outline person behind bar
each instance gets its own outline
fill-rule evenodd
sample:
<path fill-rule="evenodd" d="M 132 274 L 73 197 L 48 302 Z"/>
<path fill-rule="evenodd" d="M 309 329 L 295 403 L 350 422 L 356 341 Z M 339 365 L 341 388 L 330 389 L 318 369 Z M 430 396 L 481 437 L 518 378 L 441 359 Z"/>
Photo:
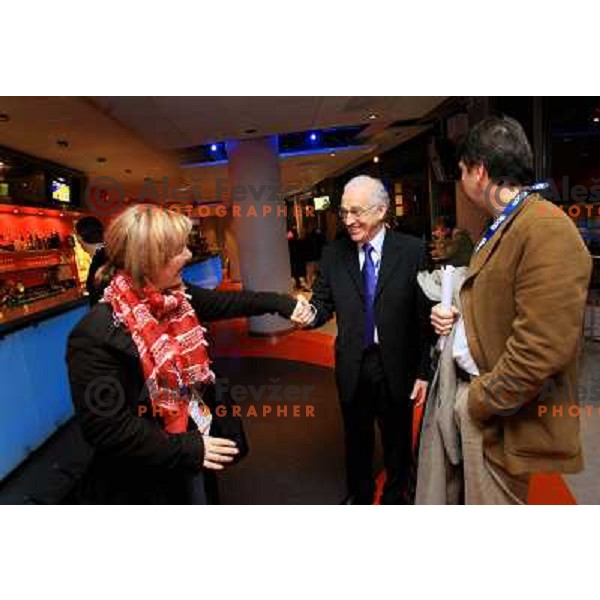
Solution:
<path fill-rule="evenodd" d="M 549 472 L 575 473 L 582 468 L 579 421 L 569 410 L 578 404 L 576 363 L 592 261 L 573 222 L 559 208 L 543 199 L 540 194 L 545 184 L 532 184 L 533 172 L 532 150 L 521 125 L 512 118 L 492 117 L 482 121 L 469 132 L 461 152 L 462 186 L 469 200 L 489 214 L 493 221 L 477 244 L 460 293 L 462 312 L 457 322 L 458 308 L 446 312 L 438 305 L 432 310 L 432 319 L 436 332 L 443 335 L 452 334 L 452 353 L 458 382 L 454 410 L 461 440 L 464 477 L 464 499 L 467 504 L 523 504 L 527 502 L 529 477 L 534 473 Z"/>
<path fill-rule="evenodd" d="M 275 313 L 298 320 L 305 317 L 301 303 L 289 296 L 270 292 L 225 292 L 203 289 L 182 283 L 181 272 L 191 255 L 186 245 L 192 224 L 187 217 L 155 206 L 140 205 L 127 209 L 112 222 L 106 233 L 105 242 L 109 283 L 100 302 L 76 325 L 68 340 L 67 359 L 72 398 L 83 435 L 96 451 L 91 465 L 80 484 L 76 497 L 82 503 L 132 503 L 137 504 L 208 503 L 205 481 L 208 475 L 229 466 L 241 450 L 232 439 L 215 436 L 215 426 L 219 421 L 204 400 L 214 394 L 214 375 L 211 369 L 204 329 L 200 323 L 214 320 Z"/>
<path fill-rule="evenodd" d="M 106 254 L 104 246 L 104 229 L 100 220 L 93 216 L 87 216 L 78 220 L 75 225 L 75 231 L 77 238 L 83 249 L 91 258 L 88 274 L 86 281 L 86 288 L 89 295 L 90 303 L 93 307 L 99 301 L 102 296 L 102 289 L 95 279 L 98 271 L 106 262 Z"/>
<path fill-rule="evenodd" d="M 344 188 L 339 215 L 349 235 L 325 246 L 311 301 L 317 315 L 308 325 L 315 327 L 321 326 L 335 314 L 337 318 L 336 361 L 336 376 L 345 431 L 346 467 L 348 495 L 343 504 L 371 504 L 374 499 L 373 455 L 375 420 L 379 426 L 382 438 L 386 479 L 381 503 L 402 504 L 410 502 L 412 402 L 422 403 L 426 395 L 429 366 L 430 305 L 417 284 L 417 275 L 426 263 L 426 246 L 416 238 L 388 230 L 384 223 L 389 205 L 389 196 L 380 180 L 362 174 L 349 181 Z"/>

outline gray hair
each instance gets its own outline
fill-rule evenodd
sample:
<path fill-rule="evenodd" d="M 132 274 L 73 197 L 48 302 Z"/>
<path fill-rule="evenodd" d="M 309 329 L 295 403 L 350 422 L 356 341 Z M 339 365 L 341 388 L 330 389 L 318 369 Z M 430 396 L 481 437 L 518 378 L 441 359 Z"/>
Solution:
<path fill-rule="evenodd" d="M 345 185 L 343 195 L 348 191 L 353 189 L 365 187 L 370 188 L 371 192 L 371 198 L 374 203 L 385 205 L 386 209 L 389 208 L 390 200 L 389 196 L 381 180 L 372 177 L 367 175 L 360 175 L 353 178 Z"/>

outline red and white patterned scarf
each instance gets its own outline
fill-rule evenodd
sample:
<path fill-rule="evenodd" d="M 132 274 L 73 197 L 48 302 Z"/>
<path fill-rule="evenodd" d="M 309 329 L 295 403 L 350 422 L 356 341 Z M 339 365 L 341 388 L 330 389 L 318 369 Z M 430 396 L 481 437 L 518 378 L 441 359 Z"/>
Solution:
<path fill-rule="evenodd" d="M 205 329 L 201 327 L 195 312 L 182 289 L 164 293 L 149 285 L 138 291 L 129 276 L 119 270 L 105 290 L 103 300 L 112 306 L 115 320 L 128 329 L 138 350 L 154 414 L 161 417 L 166 431 L 170 433 L 181 433 L 187 430 L 188 417 L 190 413 L 202 431 L 201 421 L 208 428 L 210 424 L 210 411 L 202 401 L 196 386 L 207 383 L 214 383 L 215 377 L 211 370 L 206 348 L 208 344 L 204 337 Z"/>

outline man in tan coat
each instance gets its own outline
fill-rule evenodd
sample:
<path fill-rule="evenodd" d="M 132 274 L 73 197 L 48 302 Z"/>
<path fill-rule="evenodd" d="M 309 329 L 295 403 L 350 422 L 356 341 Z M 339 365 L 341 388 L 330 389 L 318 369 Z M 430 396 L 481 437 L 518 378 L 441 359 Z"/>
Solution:
<path fill-rule="evenodd" d="M 494 221 L 477 244 L 461 293 L 462 315 L 449 314 L 438 306 L 433 309 L 432 322 L 438 334 L 448 334 L 454 325 L 453 357 L 460 384 L 456 395 L 455 416 L 461 436 L 466 504 L 526 504 L 529 475 L 541 472 L 575 473 L 583 468 L 578 415 L 577 360 L 591 266 L 591 258 L 574 224 L 560 209 L 543 199 L 530 184 L 533 174 L 531 149 L 521 125 L 511 118 L 487 118 L 469 132 L 461 153 L 462 185 L 467 196 L 473 203 L 487 211 Z"/>

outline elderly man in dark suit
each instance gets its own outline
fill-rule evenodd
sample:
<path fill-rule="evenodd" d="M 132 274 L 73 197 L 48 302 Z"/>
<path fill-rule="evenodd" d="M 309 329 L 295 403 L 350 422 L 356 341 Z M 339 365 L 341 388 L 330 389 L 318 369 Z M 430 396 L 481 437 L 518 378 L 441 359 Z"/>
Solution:
<path fill-rule="evenodd" d="M 349 496 L 343 503 L 370 504 L 374 496 L 373 460 L 375 421 L 379 424 L 383 446 L 386 481 L 382 503 L 408 503 L 411 460 L 412 401 L 422 402 L 426 396 L 429 355 L 429 306 L 417 283 L 417 274 L 425 260 L 425 245 L 417 238 L 393 232 L 385 227 L 385 219 L 389 204 L 389 197 L 381 181 L 367 176 L 357 176 L 345 186 L 339 213 L 349 237 L 334 241 L 323 250 L 320 274 L 316 281 L 311 302 L 316 311 L 311 327 L 321 326 L 336 313 L 338 332 L 335 346 L 336 358 L 336 376 L 345 430 L 347 484 Z"/>

